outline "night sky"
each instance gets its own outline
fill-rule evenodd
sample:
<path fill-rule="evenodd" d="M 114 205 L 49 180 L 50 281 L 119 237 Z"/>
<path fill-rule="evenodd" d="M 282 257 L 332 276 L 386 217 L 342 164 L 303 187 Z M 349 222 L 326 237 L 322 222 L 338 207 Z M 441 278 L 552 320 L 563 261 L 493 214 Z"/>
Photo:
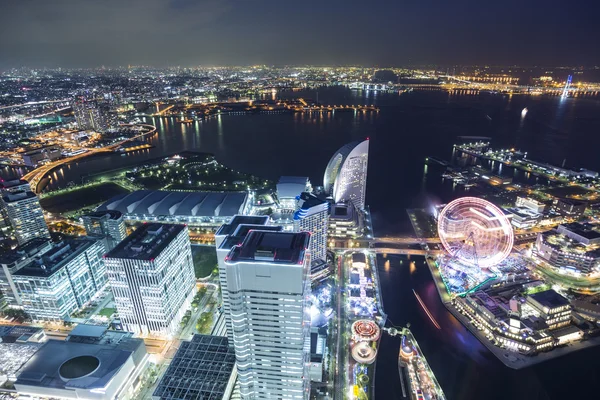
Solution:
<path fill-rule="evenodd" d="M 174 66 L 267 64 L 272 65 L 296 64 L 388 66 L 434 64 L 600 65 L 600 2 L 592 0 L 559 1 L 555 0 L 362 0 L 98 0 L 0 0 L 0 67 L 30 66 L 73 67 L 132 65 Z"/>

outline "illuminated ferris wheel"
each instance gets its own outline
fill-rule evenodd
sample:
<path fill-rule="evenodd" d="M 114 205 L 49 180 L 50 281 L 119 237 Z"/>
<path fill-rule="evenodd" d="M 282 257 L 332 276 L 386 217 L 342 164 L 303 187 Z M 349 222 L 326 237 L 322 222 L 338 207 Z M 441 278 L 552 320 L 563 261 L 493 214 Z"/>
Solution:
<path fill-rule="evenodd" d="M 510 222 L 503 212 L 497 206 L 483 199 L 472 197 L 464 197 L 455 200 L 446 205 L 438 217 L 438 233 L 444 247 L 450 254 L 454 258 L 466 265 L 482 268 L 488 268 L 504 260 L 511 252 L 514 241 L 513 229 Z"/>

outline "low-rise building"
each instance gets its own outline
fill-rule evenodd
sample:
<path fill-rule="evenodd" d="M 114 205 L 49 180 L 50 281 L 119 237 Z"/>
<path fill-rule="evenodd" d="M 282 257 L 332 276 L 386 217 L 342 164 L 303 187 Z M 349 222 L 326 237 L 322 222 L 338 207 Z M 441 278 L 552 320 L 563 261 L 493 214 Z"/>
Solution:
<path fill-rule="evenodd" d="M 558 199 L 552 208 L 554 211 L 568 218 L 572 218 L 577 219 L 582 217 L 587 207 L 587 202 L 564 198 Z"/>
<path fill-rule="evenodd" d="M 538 311 L 550 330 L 560 328 L 570 324 L 571 316 L 571 306 L 569 300 L 564 297 L 553 290 L 547 290 L 526 296 L 526 302 L 536 310 Z"/>
<path fill-rule="evenodd" d="M 562 224 L 557 227 L 557 232 L 564 235 L 569 238 L 575 241 L 587 246 L 592 245 L 600 245 L 600 232 L 596 231 L 594 225 L 575 222 L 568 224 Z"/>
<path fill-rule="evenodd" d="M 104 212 L 108 210 L 112 210 L 121 212 L 125 221 L 129 223 L 150 222 L 185 224 L 192 226 L 202 226 L 217 227 L 230 221 L 235 214 L 248 214 L 251 207 L 248 194 L 244 192 L 188 192 L 140 190 L 127 194 L 117 196 L 109 200 L 99 207 L 96 211 Z"/>
<path fill-rule="evenodd" d="M 552 267 L 576 274 L 588 274 L 600 270 L 600 248 L 596 245 L 587 245 L 572 239 L 558 230 L 553 230 L 548 232 L 538 233 L 537 239 L 533 249 L 533 255 L 551 265 Z M 579 233 L 574 233 L 563 227 L 562 232 L 569 232 L 570 237 L 580 237 Z"/>
<path fill-rule="evenodd" d="M 148 357 L 143 339 L 132 338 L 131 333 L 125 332 L 107 331 L 105 327 L 78 324 L 66 341 L 48 340 L 23 367 L 17 377 L 15 388 L 19 395 L 36 398 L 85 399 L 94 400 L 112 400 L 118 398 L 131 398 L 134 386 L 147 364 Z"/>
<path fill-rule="evenodd" d="M 152 396 L 153 400 L 207 399 L 216 400 L 229 400 L 232 393 L 237 375 L 235 364 L 236 360 L 233 348 L 225 337 L 202 335 L 195 334 L 191 341 L 183 341 L 179 347 L 167 370 L 161 379 Z"/>

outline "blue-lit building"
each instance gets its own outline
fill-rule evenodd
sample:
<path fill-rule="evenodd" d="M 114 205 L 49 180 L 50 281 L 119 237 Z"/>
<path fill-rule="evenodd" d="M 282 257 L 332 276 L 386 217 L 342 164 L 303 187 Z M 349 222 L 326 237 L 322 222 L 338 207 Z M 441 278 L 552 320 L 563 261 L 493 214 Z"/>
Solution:
<path fill-rule="evenodd" d="M 311 260 L 326 260 L 328 227 L 329 219 L 329 203 L 307 192 L 302 192 L 296 199 L 296 211 L 294 214 L 294 232 L 311 232 L 310 246 Z"/>

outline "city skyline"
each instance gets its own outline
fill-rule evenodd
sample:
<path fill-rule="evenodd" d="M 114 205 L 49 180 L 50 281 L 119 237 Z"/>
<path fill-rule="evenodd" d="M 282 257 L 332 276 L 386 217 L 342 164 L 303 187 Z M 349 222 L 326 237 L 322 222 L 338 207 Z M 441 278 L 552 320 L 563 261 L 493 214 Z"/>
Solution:
<path fill-rule="evenodd" d="M 600 55 L 592 51 L 599 29 L 593 19 L 600 7 L 594 2 L 580 2 L 567 9 L 561 5 L 536 0 L 525 3 L 507 0 L 501 5 L 469 1 L 451 3 L 439 1 L 409 3 L 382 1 L 369 4 L 368 8 L 360 1 L 342 1 L 290 3 L 265 0 L 248 2 L 229 0 L 225 1 L 153 0 L 86 2 L 63 0 L 51 4 L 37 0 L 26 2 L 10 0 L 4 3 L 0 24 L 6 33 L 0 38 L 1 68 L 24 66 L 37 67 L 85 67 L 107 65 L 250 65 L 254 64 L 285 65 L 295 64 L 391 66 L 395 65 L 454 64 L 599 65 Z M 569 12 L 577 14 L 577 18 L 564 18 Z"/>

